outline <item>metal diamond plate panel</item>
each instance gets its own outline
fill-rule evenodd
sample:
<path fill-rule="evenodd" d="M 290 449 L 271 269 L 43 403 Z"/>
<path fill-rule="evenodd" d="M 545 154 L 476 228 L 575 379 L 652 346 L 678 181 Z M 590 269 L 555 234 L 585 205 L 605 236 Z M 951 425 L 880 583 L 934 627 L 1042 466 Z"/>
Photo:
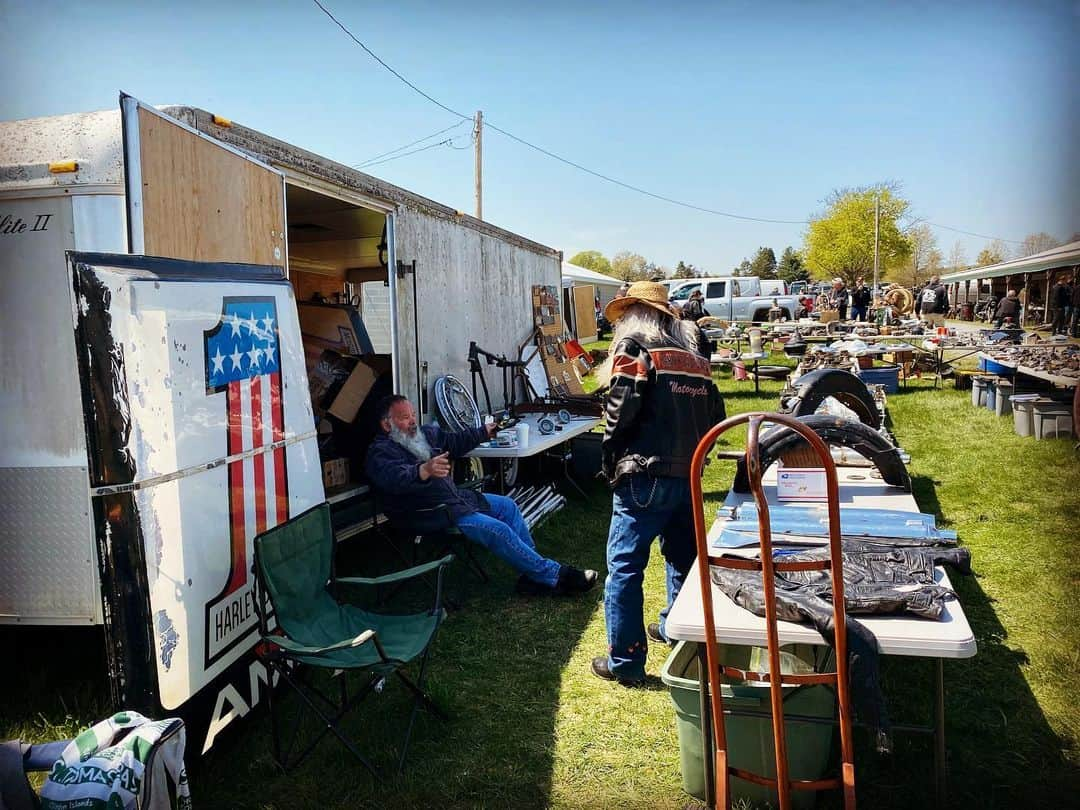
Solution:
<path fill-rule="evenodd" d="M 87 468 L 0 468 L 0 500 L 3 516 L 0 526 L 0 622 L 57 623 L 88 623 L 96 621 L 100 612 L 94 542 L 92 538 Z"/>

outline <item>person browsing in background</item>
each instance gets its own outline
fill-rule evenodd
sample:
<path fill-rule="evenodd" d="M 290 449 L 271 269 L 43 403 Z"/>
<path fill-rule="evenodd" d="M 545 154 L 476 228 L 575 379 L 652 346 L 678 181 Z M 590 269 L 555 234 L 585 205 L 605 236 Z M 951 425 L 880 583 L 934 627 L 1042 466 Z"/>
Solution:
<path fill-rule="evenodd" d="M 605 314 L 614 327 L 611 358 L 605 370 L 611 381 L 605 406 L 606 430 L 602 445 L 602 471 L 614 490 L 607 548 L 607 574 L 604 599 L 608 654 L 592 660 L 591 671 L 600 678 L 629 686 L 643 683 L 648 638 L 665 643 L 665 620 L 696 555 L 689 480 L 691 458 L 702 436 L 725 415 L 724 403 L 712 379 L 701 329 L 692 321 L 679 319 L 668 304 L 666 289 L 660 284 L 639 281 L 630 287 L 626 297 L 608 303 Z M 657 623 L 644 627 L 643 580 L 653 540 L 658 536 L 665 561 L 667 600 Z"/>
<path fill-rule="evenodd" d="M 582 593 L 591 589 L 598 580 L 598 572 L 558 563 L 539 554 L 517 504 L 510 498 L 456 486 L 451 476 L 451 459 L 461 457 L 496 433 L 495 425 L 458 432 L 445 431 L 435 425 L 418 426 L 415 409 L 406 397 L 391 394 L 379 402 L 381 433 L 369 447 L 364 469 L 380 497 L 380 505 L 392 523 L 396 516 L 410 516 L 417 511 L 445 504 L 447 525 L 431 526 L 433 531 L 454 525 L 469 539 L 483 546 L 520 573 L 517 591 L 529 595 Z"/>
<path fill-rule="evenodd" d="M 1000 300 L 994 314 L 996 328 L 1000 328 L 1009 318 L 1014 326 L 1018 323 L 1020 311 L 1020 302 L 1016 290 L 1010 289 L 1005 297 Z"/>
<path fill-rule="evenodd" d="M 852 319 L 858 321 L 864 321 L 867 319 L 868 309 L 871 302 L 871 290 L 865 286 L 864 279 L 859 277 L 851 297 L 852 313 Z"/>
<path fill-rule="evenodd" d="M 683 319 L 695 321 L 710 314 L 704 307 L 703 302 L 704 297 L 700 287 L 692 292 L 685 306 L 683 306 L 681 315 Z"/>
<path fill-rule="evenodd" d="M 836 277 L 833 281 L 832 291 L 830 295 L 830 300 L 831 308 L 838 311 L 839 320 L 843 321 L 847 319 L 847 315 L 850 297 L 849 292 L 842 278 Z"/>
<path fill-rule="evenodd" d="M 919 295 L 920 311 L 920 317 L 922 321 L 932 327 L 945 326 L 945 316 L 948 311 L 949 305 L 947 291 L 944 284 L 942 284 L 938 275 L 933 275 Z"/>
<path fill-rule="evenodd" d="M 1071 314 L 1070 315 L 1070 332 L 1073 338 L 1080 337 L 1080 280 L 1073 282 L 1070 303 Z"/>
<path fill-rule="evenodd" d="M 1061 273 L 1058 277 L 1049 297 L 1054 310 L 1052 329 L 1052 334 L 1065 334 L 1067 330 L 1069 311 L 1071 306 L 1072 290 L 1065 275 Z"/>

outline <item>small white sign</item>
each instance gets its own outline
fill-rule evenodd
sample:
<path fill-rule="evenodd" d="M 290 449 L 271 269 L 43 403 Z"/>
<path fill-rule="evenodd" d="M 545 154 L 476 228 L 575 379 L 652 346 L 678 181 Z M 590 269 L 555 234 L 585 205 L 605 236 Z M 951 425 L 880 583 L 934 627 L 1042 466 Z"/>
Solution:
<path fill-rule="evenodd" d="M 827 494 L 825 470 L 821 468 L 805 468 L 785 467 L 780 462 L 777 472 L 777 498 L 781 501 L 827 501 Z"/>

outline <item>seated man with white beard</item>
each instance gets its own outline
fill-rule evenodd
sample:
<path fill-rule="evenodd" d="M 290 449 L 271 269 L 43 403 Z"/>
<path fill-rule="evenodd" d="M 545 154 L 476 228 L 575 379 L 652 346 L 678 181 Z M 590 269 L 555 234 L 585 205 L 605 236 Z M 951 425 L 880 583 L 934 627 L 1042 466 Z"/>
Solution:
<path fill-rule="evenodd" d="M 451 477 L 451 458 L 461 457 L 494 434 L 495 427 L 470 429 L 459 433 L 448 432 L 435 425 L 418 425 L 414 408 L 406 397 L 391 394 L 380 401 L 378 410 L 382 432 L 374 441 L 367 452 L 365 471 L 380 496 L 380 506 L 392 522 L 395 515 L 410 516 L 418 510 L 445 504 L 449 513 L 442 525 L 432 525 L 431 530 L 446 528 L 445 520 L 449 520 L 469 539 L 482 545 L 520 573 L 517 587 L 519 592 L 531 594 L 575 594 L 590 590 L 599 578 L 596 571 L 578 569 L 540 556 L 516 503 L 510 498 L 457 487 Z"/>

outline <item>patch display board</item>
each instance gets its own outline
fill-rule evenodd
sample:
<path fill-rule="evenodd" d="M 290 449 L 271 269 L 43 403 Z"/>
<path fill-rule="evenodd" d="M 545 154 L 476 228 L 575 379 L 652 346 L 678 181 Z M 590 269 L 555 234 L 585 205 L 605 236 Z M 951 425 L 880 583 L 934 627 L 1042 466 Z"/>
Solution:
<path fill-rule="evenodd" d="M 565 332 L 559 305 L 559 291 L 555 286 L 545 285 L 533 285 L 532 290 L 532 303 L 534 324 L 543 365 L 551 388 L 550 393 L 557 396 L 583 396 L 585 392 L 573 362 L 567 355 L 564 344 Z"/>

